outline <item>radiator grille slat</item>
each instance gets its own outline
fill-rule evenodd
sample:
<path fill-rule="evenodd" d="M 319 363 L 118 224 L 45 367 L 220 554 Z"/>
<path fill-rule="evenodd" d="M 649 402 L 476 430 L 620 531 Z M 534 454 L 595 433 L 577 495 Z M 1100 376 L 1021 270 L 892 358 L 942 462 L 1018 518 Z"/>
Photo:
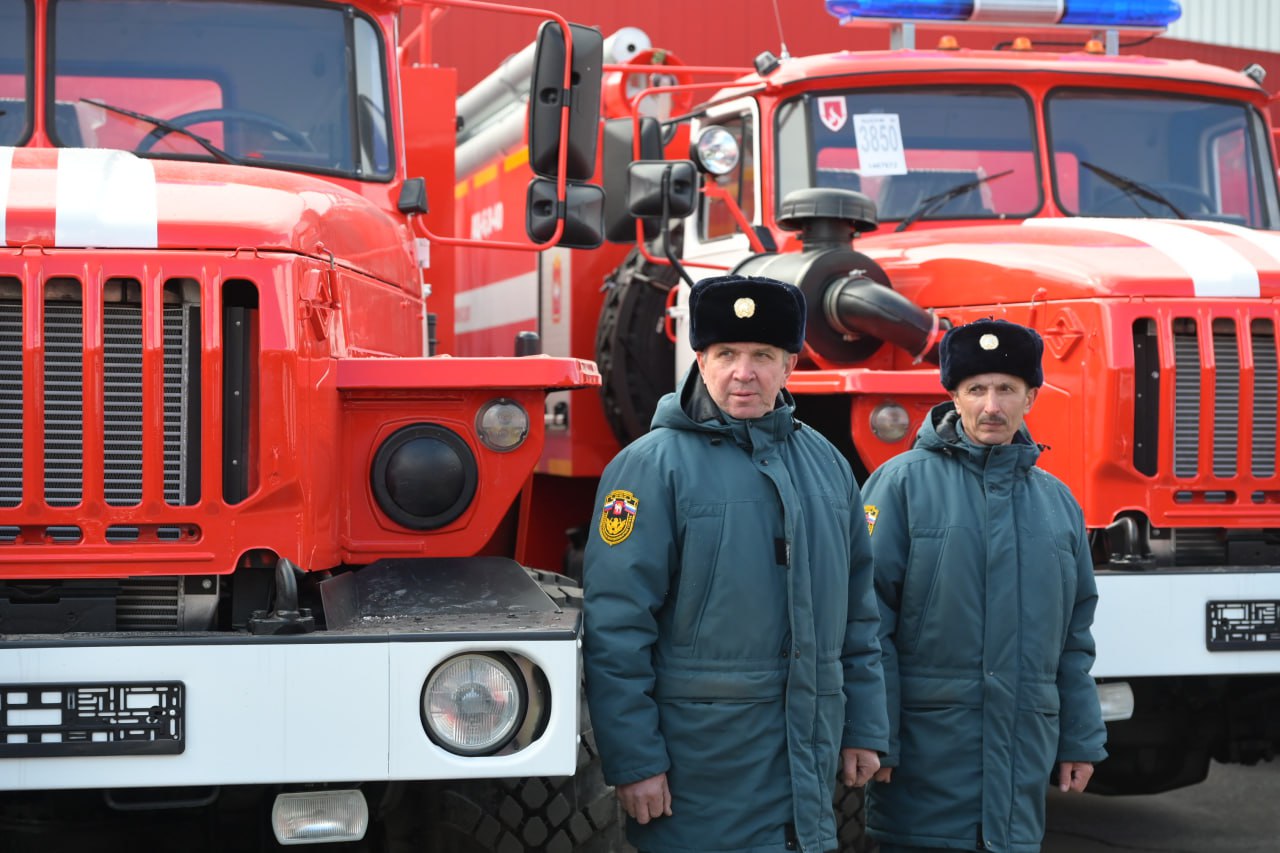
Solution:
<path fill-rule="evenodd" d="M 1240 421 L 1239 402 L 1240 380 L 1240 361 L 1235 327 L 1232 320 L 1216 321 L 1213 326 L 1213 345 L 1216 369 L 1214 384 L 1213 459 L 1213 474 L 1218 477 L 1231 477 L 1236 474 L 1239 449 L 1239 431 Z"/>
<path fill-rule="evenodd" d="M 1197 474 L 1200 437 L 1200 390 L 1201 380 L 1199 344 L 1194 321 L 1180 321 L 1190 328 L 1175 327 L 1174 339 L 1175 379 L 1174 398 L 1174 474 L 1180 477 L 1191 477 Z"/>
<path fill-rule="evenodd" d="M 79 302 L 49 301 L 44 306 L 44 339 L 45 347 L 44 370 L 44 457 L 45 501 L 52 506 L 73 506 L 81 502 L 83 490 L 83 451 L 82 447 L 83 421 L 82 379 L 83 373 L 83 350 L 81 306 Z"/>
<path fill-rule="evenodd" d="M 1280 373 L 1278 369 L 1275 332 L 1273 323 L 1269 320 L 1259 320 L 1254 323 L 1252 329 L 1252 355 L 1254 363 L 1254 390 L 1252 436 L 1252 472 L 1255 477 L 1273 477 L 1276 473 L 1277 413 L 1280 403 Z"/>

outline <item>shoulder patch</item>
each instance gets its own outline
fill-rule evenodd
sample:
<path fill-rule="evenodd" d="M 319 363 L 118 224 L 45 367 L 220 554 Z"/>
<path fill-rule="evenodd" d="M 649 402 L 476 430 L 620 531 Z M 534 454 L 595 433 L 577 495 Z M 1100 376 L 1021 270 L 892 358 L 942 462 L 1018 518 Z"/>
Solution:
<path fill-rule="evenodd" d="M 625 490 L 614 490 L 609 493 L 604 502 L 599 523 L 599 532 L 602 540 L 610 546 L 621 544 L 632 532 L 638 508 L 638 500 L 633 493 Z"/>
<path fill-rule="evenodd" d="M 878 508 L 874 505 L 864 505 L 864 511 L 869 535 L 873 533 L 876 522 L 879 512 Z"/>

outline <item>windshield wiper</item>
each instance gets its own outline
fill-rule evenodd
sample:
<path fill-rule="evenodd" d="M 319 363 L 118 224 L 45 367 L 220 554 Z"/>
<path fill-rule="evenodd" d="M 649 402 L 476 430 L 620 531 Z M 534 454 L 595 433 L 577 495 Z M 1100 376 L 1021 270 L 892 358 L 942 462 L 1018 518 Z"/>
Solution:
<path fill-rule="evenodd" d="M 895 229 L 895 233 L 904 230 L 920 218 L 942 206 L 946 203 L 970 192 L 988 182 L 1012 173 L 1014 169 L 1007 170 L 978 178 L 964 183 L 959 184 L 944 191 L 924 198 L 914 210 L 909 213 Z"/>
<path fill-rule="evenodd" d="M 1134 200 L 1134 205 L 1145 215 L 1149 217 L 1153 215 L 1136 200 L 1142 198 L 1153 201 L 1166 207 L 1180 219 L 1188 219 L 1188 215 L 1166 197 L 1154 189 L 1131 179 L 1109 171 L 1086 161 L 1079 161 L 1080 165 L 1121 190 L 1127 195 Z"/>
<path fill-rule="evenodd" d="M 184 136 L 197 143 L 214 157 L 222 162 L 230 164 L 241 164 L 239 160 L 223 150 L 214 145 L 207 139 L 182 126 L 172 123 L 160 118 L 107 103 L 101 100 L 81 97 L 80 101 L 94 105 L 109 111 L 147 122 L 166 131 Z"/>

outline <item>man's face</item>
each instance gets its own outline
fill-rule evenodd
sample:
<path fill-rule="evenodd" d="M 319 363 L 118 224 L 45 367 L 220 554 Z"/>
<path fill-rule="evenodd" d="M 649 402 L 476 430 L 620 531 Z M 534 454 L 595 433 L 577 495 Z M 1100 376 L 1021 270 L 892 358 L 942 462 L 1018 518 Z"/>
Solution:
<path fill-rule="evenodd" d="M 967 435 L 975 441 L 988 445 L 1001 445 L 1011 443 L 1035 400 L 1039 389 L 1029 387 L 1023 379 L 1004 373 L 988 373 L 968 377 L 961 381 L 951 395 Z"/>
<path fill-rule="evenodd" d="M 697 353 L 697 361 L 703 379 L 713 400 L 727 414 L 738 419 L 752 419 L 761 417 L 773 409 L 777 397 L 795 366 L 799 357 L 775 346 L 759 343 L 716 343 Z"/>

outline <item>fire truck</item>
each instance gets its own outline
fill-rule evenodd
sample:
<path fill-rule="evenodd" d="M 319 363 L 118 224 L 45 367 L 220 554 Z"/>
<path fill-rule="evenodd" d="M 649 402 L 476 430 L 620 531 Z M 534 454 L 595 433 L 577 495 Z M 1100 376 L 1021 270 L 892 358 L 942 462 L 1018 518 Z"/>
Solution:
<path fill-rule="evenodd" d="M 542 294 L 528 324 L 555 355 L 596 356 L 603 387 L 555 394 L 547 444 L 530 489 L 553 498 L 556 511 L 522 534 L 521 549 L 576 573 L 602 460 L 645 431 L 657 400 L 693 362 L 684 321 L 688 287 L 699 278 L 731 271 L 788 280 L 805 291 L 809 313 L 806 345 L 789 385 L 801 417 L 841 447 L 860 479 L 910 444 L 928 410 L 946 397 L 938 382 L 935 347 L 946 328 L 980 318 L 1001 317 L 1036 328 L 1046 340 L 1044 387 L 1028 420 L 1032 435 L 1046 446 L 1040 464 L 1067 483 L 1084 508 L 1099 586 L 1094 673 L 1108 726 L 1109 753 L 1089 789 L 1114 794 L 1158 792 L 1204 780 L 1211 761 L 1251 763 L 1273 757 L 1280 740 L 1280 495 L 1276 448 L 1280 402 L 1276 329 L 1280 313 L 1280 203 L 1275 145 L 1261 71 L 1141 56 L 1133 46 L 1157 36 L 1181 10 L 1168 0 L 1126 3 L 827 0 L 826 8 L 842 25 L 883 30 L 889 48 L 800 57 L 762 53 L 748 71 L 728 78 L 689 64 L 667 82 L 659 65 L 605 70 L 637 83 L 629 115 L 603 110 L 604 243 L 596 252 L 554 248 L 528 274 Z M 464 219 L 504 191 L 460 172 L 459 215 Z M 463 269 L 457 299 L 495 283 Z M 476 330 L 495 324 L 483 314 L 468 320 Z"/>
<path fill-rule="evenodd" d="M 593 166 L 602 36 L 548 12 L 463 0 L 18 0 L 0 5 L 0 827 L 4 850 L 251 850 L 340 841 L 347 850 L 608 849 L 618 813 L 599 773 L 579 697 L 580 588 L 513 560 L 523 487 L 543 451 L 546 394 L 600 384 L 593 361 L 570 357 L 454 358 L 454 264 L 471 249 L 452 233 L 456 72 L 431 63 L 431 24 L 446 15 L 521 14 L 538 33 L 529 134 L 538 176 L 529 186 L 546 237 L 510 248 L 544 249 L 581 226 L 571 196 L 583 162 Z"/>

